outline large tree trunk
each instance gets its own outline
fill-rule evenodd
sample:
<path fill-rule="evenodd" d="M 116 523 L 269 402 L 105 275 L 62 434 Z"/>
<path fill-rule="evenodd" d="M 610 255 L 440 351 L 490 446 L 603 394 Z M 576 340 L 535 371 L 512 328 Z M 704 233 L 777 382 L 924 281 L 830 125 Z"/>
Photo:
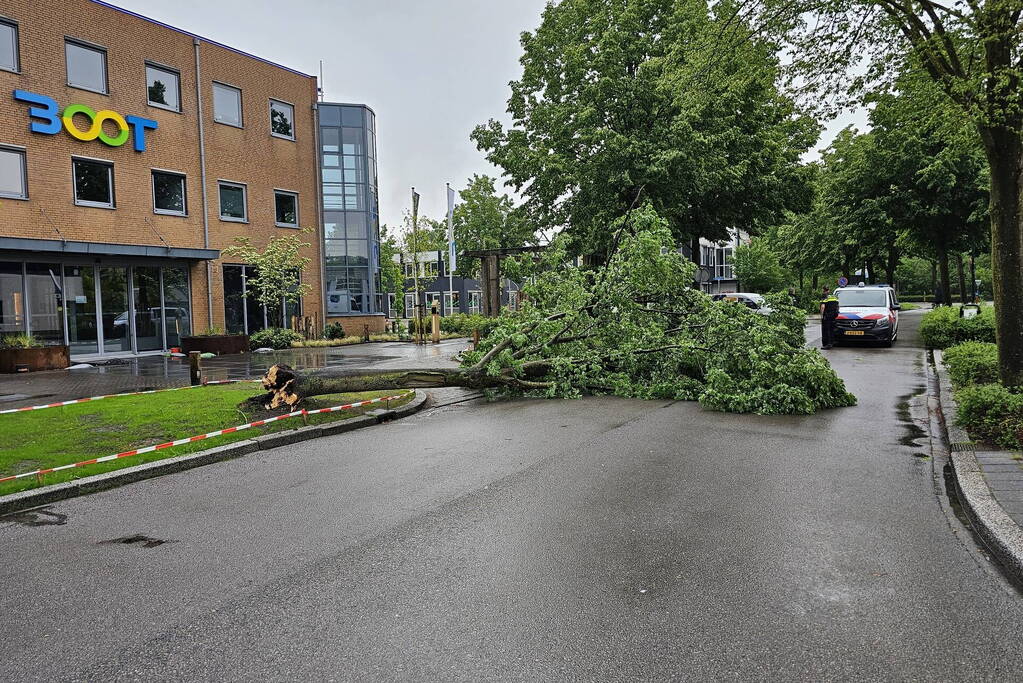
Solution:
<path fill-rule="evenodd" d="M 951 305 L 951 299 L 950 286 L 951 284 L 949 266 L 949 257 L 945 245 L 937 245 L 938 263 L 938 268 L 940 277 L 941 297 L 941 301 L 936 301 L 936 305 Z"/>
<path fill-rule="evenodd" d="M 896 277 L 895 275 L 899 260 L 899 250 L 894 247 L 890 247 L 888 251 L 887 258 L 884 265 L 888 284 L 894 288 L 898 289 L 896 286 Z"/>
<path fill-rule="evenodd" d="M 1010 387 L 1023 386 L 1023 307 L 1019 304 L 1023 297 L 1023 255 L 1021 251 L 1021 231 L 1020 198 L 1022 173 L 1023 145 L 1019 132 L 1006 128 L 982 128 L 981 133 L 990 170 L 990 197 L 991 245 L 995 312 L 1000 374 L 1003 384 Z"/>
<path fill-rule="evenodd" d="M 958 253 L 956 257 L 957 272 L 960 292 L 960 303 L 965 304 L 969 303 L 968 294 L 966 286 L 965 269 L 962 254 Z"/>
<path fill-rule="evenodd" d="M 971 302 L 975 299 L 979 300 L 979 296 L 974 295 L 978 294 L 976 282 L 976 271 L 975 254 L 971 253 L 970 258 L 970 282 L 969 286 L 970 290 Z"/>
<path fill-rule="evenodd" d="M 400 370 L 362 371 L 356 374 L 338 376 L 317 374 L 313 372 L 298 372 L 286 365 L 273 365 L 263 378 L 263 386 L 268 393 L 250 400 L 272 410 L 283 408 L 292 409 L 298 407 L 305 398 L 329 394 L 371 391 L 396 391 L 418 388 L 434 388 L 454 386 L 477 389 L 506 386 L 507 382 L 472 369 L 445 369 L 427 368 Z"/>

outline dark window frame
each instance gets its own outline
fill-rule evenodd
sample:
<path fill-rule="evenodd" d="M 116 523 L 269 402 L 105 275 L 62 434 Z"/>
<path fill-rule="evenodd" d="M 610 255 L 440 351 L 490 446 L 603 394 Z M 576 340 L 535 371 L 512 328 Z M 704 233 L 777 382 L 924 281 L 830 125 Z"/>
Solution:
<path fill-rule="evenodd" d="M 0 144 L 0 152 L 9 152 L 21 156 L 21 165 L 23 194 L 19 195 L 14 195 L 0 191 L 0 198 L 6 199 L 25 200 L 29 200 L 27 150 L 25 147 Z"/>
<path fill-rule="evenodd" d="M 20 32 L 19 23 L 15 20 L 5 16 L 0 15 L 0 23 L 9 27 L 13 30 L 14 42 L 14 64 L 12 69 L 0 64 L 0 71 L 21 74 L 20 41 Z"/>
<path fill-rule="evenodd" d="M 114 167 L 114 162 L 109 160 L 96 158 L 76 156 L 72 156 L 72 182 L 73 198 L 75 206 L 81 206 L 91 208 L 98 208 L 112 210 L 116 210 L 116 197 Z M 81 162 L 96 164 L 106 166 L 108 171 L 109 186 L 108 195 L 110 199 L 110 203 L 97 202 L 89 200 L 79 200 L 78 195 L 76 163 Z"/>
<path fill-rule="evenodd" d="M 300 227 L 300 216 L 299 193 L 294 191 L 277 188 L 273 189 L 274 197 L 274 223 L 276 227 L 296 229 Z M 283 223 L 278 220 L 277 199 L 279 195 L 289 196 L 294 198 L 295 206 L 295 223 Z"/>
<path fill-rule="evenodd" d="M 109 96 L 110 92 L 109 83 L 109 70 L 108 49 L 103 46 L 68 36 L 64 36 L 65 50 L 65 67 L 66 83 L 68 87 Z M 103 90 L 97 90 L 87 86 L 75 84 L 71 82 L 70 73 L 70 62 L 67 48 L 69 44 L 101 54 L 103 58 Z"/>
<path fill-rule="evenodd" d="M 296 108 L 294 104 L 277 98 L 269 98 L 268 113 L 270 120 L 270 133 L 272 137 L 292 141 L 296 141 L 295 128 L 296 130 L 295 114 Z M 290 122 L 292 131 L 292 134 L 289 136 L 274 132 L 273 127 L 273 112 L 275 103 L 281 105 L 285 105 L 290 108 L 291 112 Z"/>
<path fill-rule="evenodd" d="M 222 179 L 217 179 L 218 193 L 218 215 L 220 220 L 226 222 L 249 223 L 248 202 L 248 191 L 247 184 L 239 182 Z M 244 216 L 241 218 L 225 216 L 223 212 L 223 206 L 221 190 L 222 186 L 241 188 L 243 193 L 243 210 Z"/>
<path fill-rule="evenodd" d="M 160 63 L 145 59 L 144 63 L 146 78 L 146 86 L 147 104 L 152 107 L 171 112 L 182 113 L 182 104 L 181 75 L 180 70 Z M 177 80 L 177 107 L 173 107 L 169 105 L 153 102 L 149 97 L 149 76 L 148 72 L 150 68 L 158 70 L 174 76 Z"/>
<path fill-rule="evenodd" d="M 213 96 L 212 100 L 213 118 L 215 123 L 237 128 L 244 128 L 245 117 L 244 116 L 244 100 L 243 93 L 241 88 L 221 81 L 214 80 L 211 87 Z M 239 122 L 235 123 L 230 121 L 222 120 L 217 118 L 216 105 L 216 91 L 217 85 L 237 92 L 238 98 L 238 106 Z"/>
<path fill-rule="evenodd" d="M 153 198 L 153 208 L 154 214 L 161 215 L 184 217 L 188 217 L 187 177 L 185 173 L 165 169 L 151 168 L 151 186 Z M 179 212 L 174 210 L 166 209 L 162 209 L 157 206 L 156 187 L 156 175 L 160 175 L 176 177 L 180 179 L 182 188 L 182 200 L 183 210 Z"/>

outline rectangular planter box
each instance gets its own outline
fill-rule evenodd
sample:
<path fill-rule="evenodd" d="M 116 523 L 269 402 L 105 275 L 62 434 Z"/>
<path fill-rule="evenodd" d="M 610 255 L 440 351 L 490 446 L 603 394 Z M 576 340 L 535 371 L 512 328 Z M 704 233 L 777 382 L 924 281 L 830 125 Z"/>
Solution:
<path fill-rule="evenodd" d="M 19 367 L 26 367 L 30 371 L 64 369 L 70 367 L 70 358 L 69 347 L 65 345 L 23 349 L 0 349 L 0 373 L 14 373 L 19 371 Z"/>
<path fill-rule="evenodd" d="M 248 335 L 237 335 L 195 336 L 182 336 L 180 341 L 182 352 L 187 354 L 192 351 L 199 351 L 205 353 L 214 353 L 220 355 L 242 353 L 249 351 L 249 340 Z"/>

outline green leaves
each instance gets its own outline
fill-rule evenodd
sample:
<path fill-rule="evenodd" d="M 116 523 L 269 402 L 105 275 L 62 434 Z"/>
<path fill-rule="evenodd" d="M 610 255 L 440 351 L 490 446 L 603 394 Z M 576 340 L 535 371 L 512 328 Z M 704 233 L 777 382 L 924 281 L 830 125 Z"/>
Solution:
<path fill-rule="evenodd" d="M 777 91 L 778 64 L 772 47 L 753 38 L 732 50 L 718 51 L 715 41 L 727 27 L 744 22 L 709 12 L 705 3 L 692 0 L 563 0 L 546 8 L 539 29 L 522 35 L 522 78 L 512 83 L 508 111 L 514 122 L 508 130 L 494 120 L 475 128 L 472 138 L 526 199 L 524 210 L 540 226 L 565 226 L 572 254 L 600 254 L 610 248 L 608 225 L 625 213 L 642 192 L 679 242 L 699 236 L 725 238 L 728 228 L 740 225 L 752 231 L 775 221 L 784 209 L 796 207 L 804 180 L 799 171 L 799 157 L 816 141 L 817 127 Z"/>
<path fill-rule="evenodd" d="M 476 367 L 486 358 L 483 370 L 489 377 L 503 379 L 511 392 L 549 397 L 572 397 L 587 393 L 663 399 L 699 400 L 707 409 L 759 413 L 811 413 L 823 408 L 852 405 L 855 401 L 823 357 L 803 345 L 804 314 L 779 300 L 771 301 L 777 312 L 767 317 L 736 303 L 712 302 L 706 294 L 689 288 L 695 266 L 674 249 L 670 227 L 648 204 L 610 225 L 610 235 L 621 233 L 620 246 L 603 267 L 589 272 L 566 265 L 566 236 L 559 236 L 542 258 L 534 283 L 523 288 L 526 295 L 521 312 L 500 318 L 496 328 L 481 343 L 479 350 L 465 355 L 463 366 Z"/>
<path fill-rule="evenodd" d="M 237 257 L 244 262 L 256 267 L 256 273 L 248 278 L 248 295 L 271 311 L 281 313 L 281 301 L 296 303 L 311 290 L 310 285 L 300 282 L 300 274 L 312 260 L 301 255 L 301 250 L 312 245 L 303 241 L 296 235 L 272 237 L 262 250 L 255 247 L 249 237 L 240 236 L 235 238 L 236 244 L 221 250 L 224 255 Z"/>

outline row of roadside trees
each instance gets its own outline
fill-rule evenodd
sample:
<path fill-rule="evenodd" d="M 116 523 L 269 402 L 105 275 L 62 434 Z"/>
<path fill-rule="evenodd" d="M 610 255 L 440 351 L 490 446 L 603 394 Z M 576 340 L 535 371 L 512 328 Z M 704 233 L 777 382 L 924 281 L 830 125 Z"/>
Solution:
<path fill-rule="evenodd" d="M 763 270 L 767 280 L 787 269 L 805 282 L 823 274 L 867 269 L 894 281 L 908 256 L 933 261 L 945 295 L 954 289 L 951 272 L 961 256 L 990 250 L 1002 381 L 1008 386 L 1023 386 L 1023 223 L 1019 199 L 1023 180 L 1023 108 L 1020 101 L 1023 8 L 1017 0 L 916 1 L 902 0 L 751 0 L 708 3 L 704 0 L 563 0 L 546 8 L 538 29 L 522 34 L 522 77 L 511 83 L 507 125 L 493 120 L 475 129 L 473 139 L 524 200 L 520 207 L 483 221 L 500 232 L 513 229 L 504 217 L 513 215 L 527 234 L 537 227 L 566 234 L 573 252 L 599 265 L 614 248 L 612 225 L 641 205 L 655 211 L 680 245 L 701 237 L 718 240 L 737 227 L 761 238 L 736 259 L 773 254 L 778 263 Z M 870 131 L 844 131 L 814 164 L 801 162 L 818 139 L 822 117 L 856 103 L 870 108 Z"/>

